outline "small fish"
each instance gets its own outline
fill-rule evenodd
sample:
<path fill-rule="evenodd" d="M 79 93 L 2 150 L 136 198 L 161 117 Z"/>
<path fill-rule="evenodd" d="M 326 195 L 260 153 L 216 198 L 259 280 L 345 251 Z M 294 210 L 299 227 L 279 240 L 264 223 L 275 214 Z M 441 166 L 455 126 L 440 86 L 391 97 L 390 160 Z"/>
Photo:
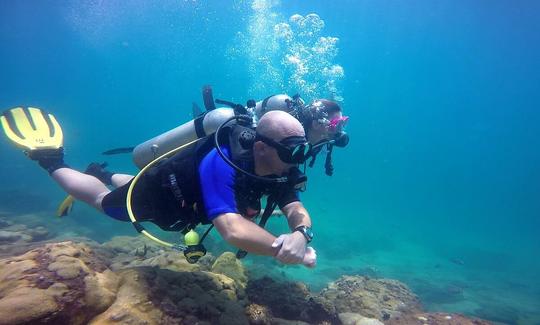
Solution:
<path fill-rule="evenodd" d="M 452 258 L 450 261 L 455 264 L 458 265 L 464 265 L 465 263 L 464 261 L 458 258 Z"/>

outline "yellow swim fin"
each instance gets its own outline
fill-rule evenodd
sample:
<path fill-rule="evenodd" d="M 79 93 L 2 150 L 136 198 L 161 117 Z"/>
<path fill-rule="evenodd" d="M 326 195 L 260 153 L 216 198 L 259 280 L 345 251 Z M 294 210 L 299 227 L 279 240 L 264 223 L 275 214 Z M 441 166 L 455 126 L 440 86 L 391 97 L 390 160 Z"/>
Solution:
<path fill-rule="evenodd" d="M 54 116 L 38 108 L 30 107 L 18 107 L 5 111 L 0 117 L 0 122 L 7 137 L 16 145 L 29 152 L 41 149 L 58 149 L 63 147 L 63 133 L 59 124 Z"/>
<path fill-rule="evenodd" d="M 75 198 L 73 196 L 69 195 L 62 201 L 57 210 L 57 215 L 58 217 L 62 217 L 66 216 L 70 213 L 73 208 L 74 202 L 75 202 Z"/>

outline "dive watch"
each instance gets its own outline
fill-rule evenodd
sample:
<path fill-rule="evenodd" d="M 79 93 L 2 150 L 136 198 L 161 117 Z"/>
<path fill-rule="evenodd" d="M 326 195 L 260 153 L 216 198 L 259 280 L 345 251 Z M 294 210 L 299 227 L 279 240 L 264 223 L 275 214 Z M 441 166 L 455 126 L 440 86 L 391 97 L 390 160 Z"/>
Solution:
<path fill-rule="evenodd" d="M 299 231 L 306 239 L 308 244 L 309 243 L 312 241 L 314 234 L 313 236 L 313 232 L 311 228 L 304 225 L 302 225 L 295 228 L 294 231 Z"/>

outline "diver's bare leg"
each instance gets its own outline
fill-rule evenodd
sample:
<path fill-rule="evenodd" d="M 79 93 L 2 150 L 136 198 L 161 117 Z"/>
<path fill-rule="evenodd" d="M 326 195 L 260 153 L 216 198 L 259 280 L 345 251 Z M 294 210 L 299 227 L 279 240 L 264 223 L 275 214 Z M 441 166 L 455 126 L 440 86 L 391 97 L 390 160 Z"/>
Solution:
<path fill-rule="evenodd" d="M 94 207 L 100 211 L 102 211 L 101 203 L 104 196 L 110 192 L 109 188 L 94 176 L 88 175 L 70 168 L 63 167 L 56 170 L 51 174 L 52 178 L 68 193 L 77 199 L 82 201 Z"/>
<path fill-rule="evenodd" d="M 113 174 L 113 177 L 112 175 L 111 180 L 112 184 L 115 188 L 120 187 L 128 183 L 134 177 L 133 175 L 121 174 Z"/>

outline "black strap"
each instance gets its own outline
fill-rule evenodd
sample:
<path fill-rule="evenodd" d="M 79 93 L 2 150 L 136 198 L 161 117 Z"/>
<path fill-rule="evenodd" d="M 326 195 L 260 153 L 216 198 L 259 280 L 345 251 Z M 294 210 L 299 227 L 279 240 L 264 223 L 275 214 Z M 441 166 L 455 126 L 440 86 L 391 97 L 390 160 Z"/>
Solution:
<path fill-rule="evenodd" d="M 194 121 L 195 131 L 198 138 L 202 138 L 206 136 L 207 135 L 205 131 L 204 130 L 203 122 L 205 115 L 205 114 L 202 115 L 194 119 Z"/>
<path fill-rule="evenodd" d="M 205 85 L 202 90 L 202 93 L 204 105 L 207 111 L 210 111 L 216 109 L 215 103 L 214 102 L 212 89 L 210 85 Z"/>
<path fill-rule="evenodd" d="M 264 228 L 269 218 L 270 217 L 277 206 L 277 202 L 274 198 L 272 194 L 271 196 L 268 197 L 267 202 L 264 213 L 263 214 L 259 223 L 260 228 Z"/>
<path fill-rule="evenodd" d="M 268 220 L 277 206 L 277 202 L 271 194 L 267 199 L 266 207 L 259 223 L 260 228 L 264 228 Z M 248 252 L 241 249 L 237 251 L 236 256 L 239 259 L 244 258 L 248 253 Z"/>
<path fill-rule="evenodd" d="M 332 155 L 333 145 L 329 144 L 327 147 L 327 152 L 325 164 L 325 169 L 326 175 L 331 176 L 333 175 L 334 168 L 332 162 Z"/>
<path fill-rule="evenodd" d="M 261 109 L 263 114 L 266 112 L 267 104 L 267 103 L 271 97 L 275 96 L 273 95 L 267 97 L 262 101 L 261 105 Z"/>
<path fill-rule="evenodd" d="M 205 232 L 201 238 L 199 242 L 199 244 L 202 244 L 203 241 L 207 236 L 211 230 L 214 226 L 213 223 Z"/>

